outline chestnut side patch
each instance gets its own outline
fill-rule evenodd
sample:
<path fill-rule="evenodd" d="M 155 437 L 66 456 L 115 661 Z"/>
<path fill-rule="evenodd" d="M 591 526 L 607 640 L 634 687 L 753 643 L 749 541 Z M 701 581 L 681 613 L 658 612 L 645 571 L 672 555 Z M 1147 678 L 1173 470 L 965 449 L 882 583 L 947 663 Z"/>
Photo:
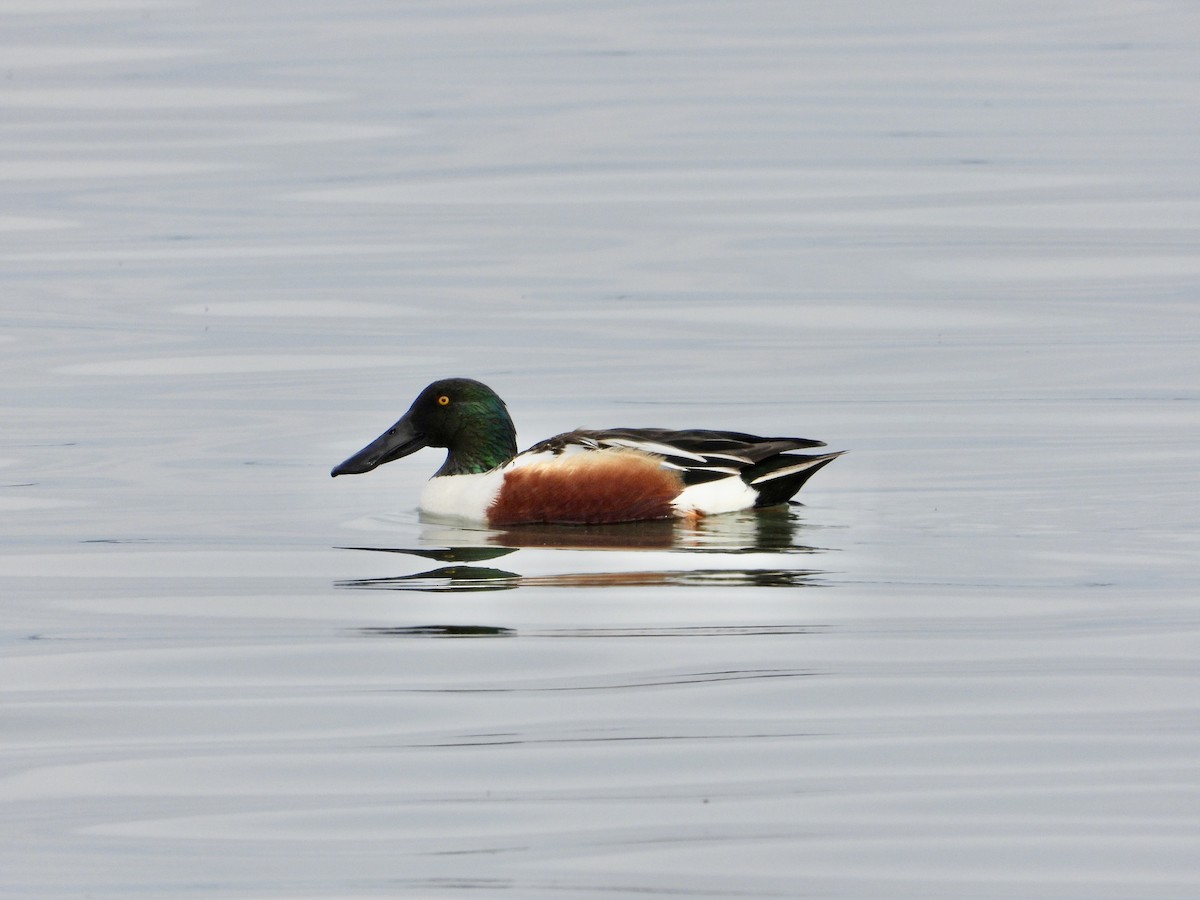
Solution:
<path fill-rule="evenodd" d="M 679 473 L 661 467 L 659 457 L 635 450 L 609 449 L 582 453 L 516 468 L 506 474 L 502 488 L 488 511 L 488 523 L 497 526 L 535 523 L 598 524 L 669 518 L 675 515 L 670 502 L 684 489 Z"/>

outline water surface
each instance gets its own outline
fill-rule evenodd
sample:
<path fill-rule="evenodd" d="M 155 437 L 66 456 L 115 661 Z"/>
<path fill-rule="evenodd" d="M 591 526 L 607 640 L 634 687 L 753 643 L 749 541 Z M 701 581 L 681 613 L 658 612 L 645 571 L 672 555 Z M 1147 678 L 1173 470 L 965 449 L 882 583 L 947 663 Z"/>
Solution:
<path fill-rule="evenodd" d="M 621 896 L 1178 898 L 1200 891 L 1198 520 L 1197 142 L 1200 15 L 1184 4 L 1102 3 L 821 7 L 785 4 L 243 4 L 73 0 L 5 5 L 0 166 L 3 553 L 0 557 L 0 892 L 15 897 Z M 852 452 L 815 476 L 793 508 L 681 526 L 488 532 L 419 521 L 415 498 L 440 459 L 430 450 L 359 478 L 329 479 L 328 469 L 395 419 L 427 381 L 452 374 L 484 379 L 508 401 L 524 444 L 576 426 L 714 427 L 815 437 Z"/>

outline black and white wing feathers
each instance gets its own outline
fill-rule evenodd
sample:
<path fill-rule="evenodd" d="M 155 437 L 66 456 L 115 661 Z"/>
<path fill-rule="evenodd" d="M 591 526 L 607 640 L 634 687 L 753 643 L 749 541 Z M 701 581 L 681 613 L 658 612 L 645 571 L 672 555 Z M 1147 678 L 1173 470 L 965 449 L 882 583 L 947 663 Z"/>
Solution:
<path fill-rule="evenodd" d="M 577 430 L 558 435 L 538 443 L 525 452 L 559 454 L 583 449 L 598 450 L 608 448 L 632 449 L 661 457 L 665 466 L 678 470 L 687 487 L 737 475 L 757 489 L 760 484 L 818 467 L 834 455 L 792 455 L 790 451 L 826 446 L 824 442 L 794 437 L 766 437 L 737 432 L 702 429 L 678 430 L 655 428 L 616 428 L 599 430 Z"/>

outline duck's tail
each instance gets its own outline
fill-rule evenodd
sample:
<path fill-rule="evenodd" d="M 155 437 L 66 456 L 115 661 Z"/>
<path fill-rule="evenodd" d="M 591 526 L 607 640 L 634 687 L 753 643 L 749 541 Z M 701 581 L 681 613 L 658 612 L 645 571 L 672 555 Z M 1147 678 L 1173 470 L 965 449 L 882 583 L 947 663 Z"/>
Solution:
<path fill-rule="evenodd" d="M 785 503 L 797 493 L 814 473 L 847 451 L 839 451 L 830 453 L 814 455 L 782 454 L 771 457 L 742 472 L 741 477 L 758 494 L 754 506 L 758 508 Z"/>

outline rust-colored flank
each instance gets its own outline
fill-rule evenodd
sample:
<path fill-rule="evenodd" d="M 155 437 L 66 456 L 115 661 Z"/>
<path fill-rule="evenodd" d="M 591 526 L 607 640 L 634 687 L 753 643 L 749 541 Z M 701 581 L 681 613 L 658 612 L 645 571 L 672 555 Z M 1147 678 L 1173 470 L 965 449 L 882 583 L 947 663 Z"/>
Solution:
<path fill-rule="evenodd" d="M 661 457 L 634 450 L 609 449 L 561 457 L 516 468 L 506 474 L 501 490 L 487 512 L 489 525 L 498 526 L 534 523 L 597 524 L 673 517 L 671 502 L 684 488 L 678 472 L 660 467 Z"/>

